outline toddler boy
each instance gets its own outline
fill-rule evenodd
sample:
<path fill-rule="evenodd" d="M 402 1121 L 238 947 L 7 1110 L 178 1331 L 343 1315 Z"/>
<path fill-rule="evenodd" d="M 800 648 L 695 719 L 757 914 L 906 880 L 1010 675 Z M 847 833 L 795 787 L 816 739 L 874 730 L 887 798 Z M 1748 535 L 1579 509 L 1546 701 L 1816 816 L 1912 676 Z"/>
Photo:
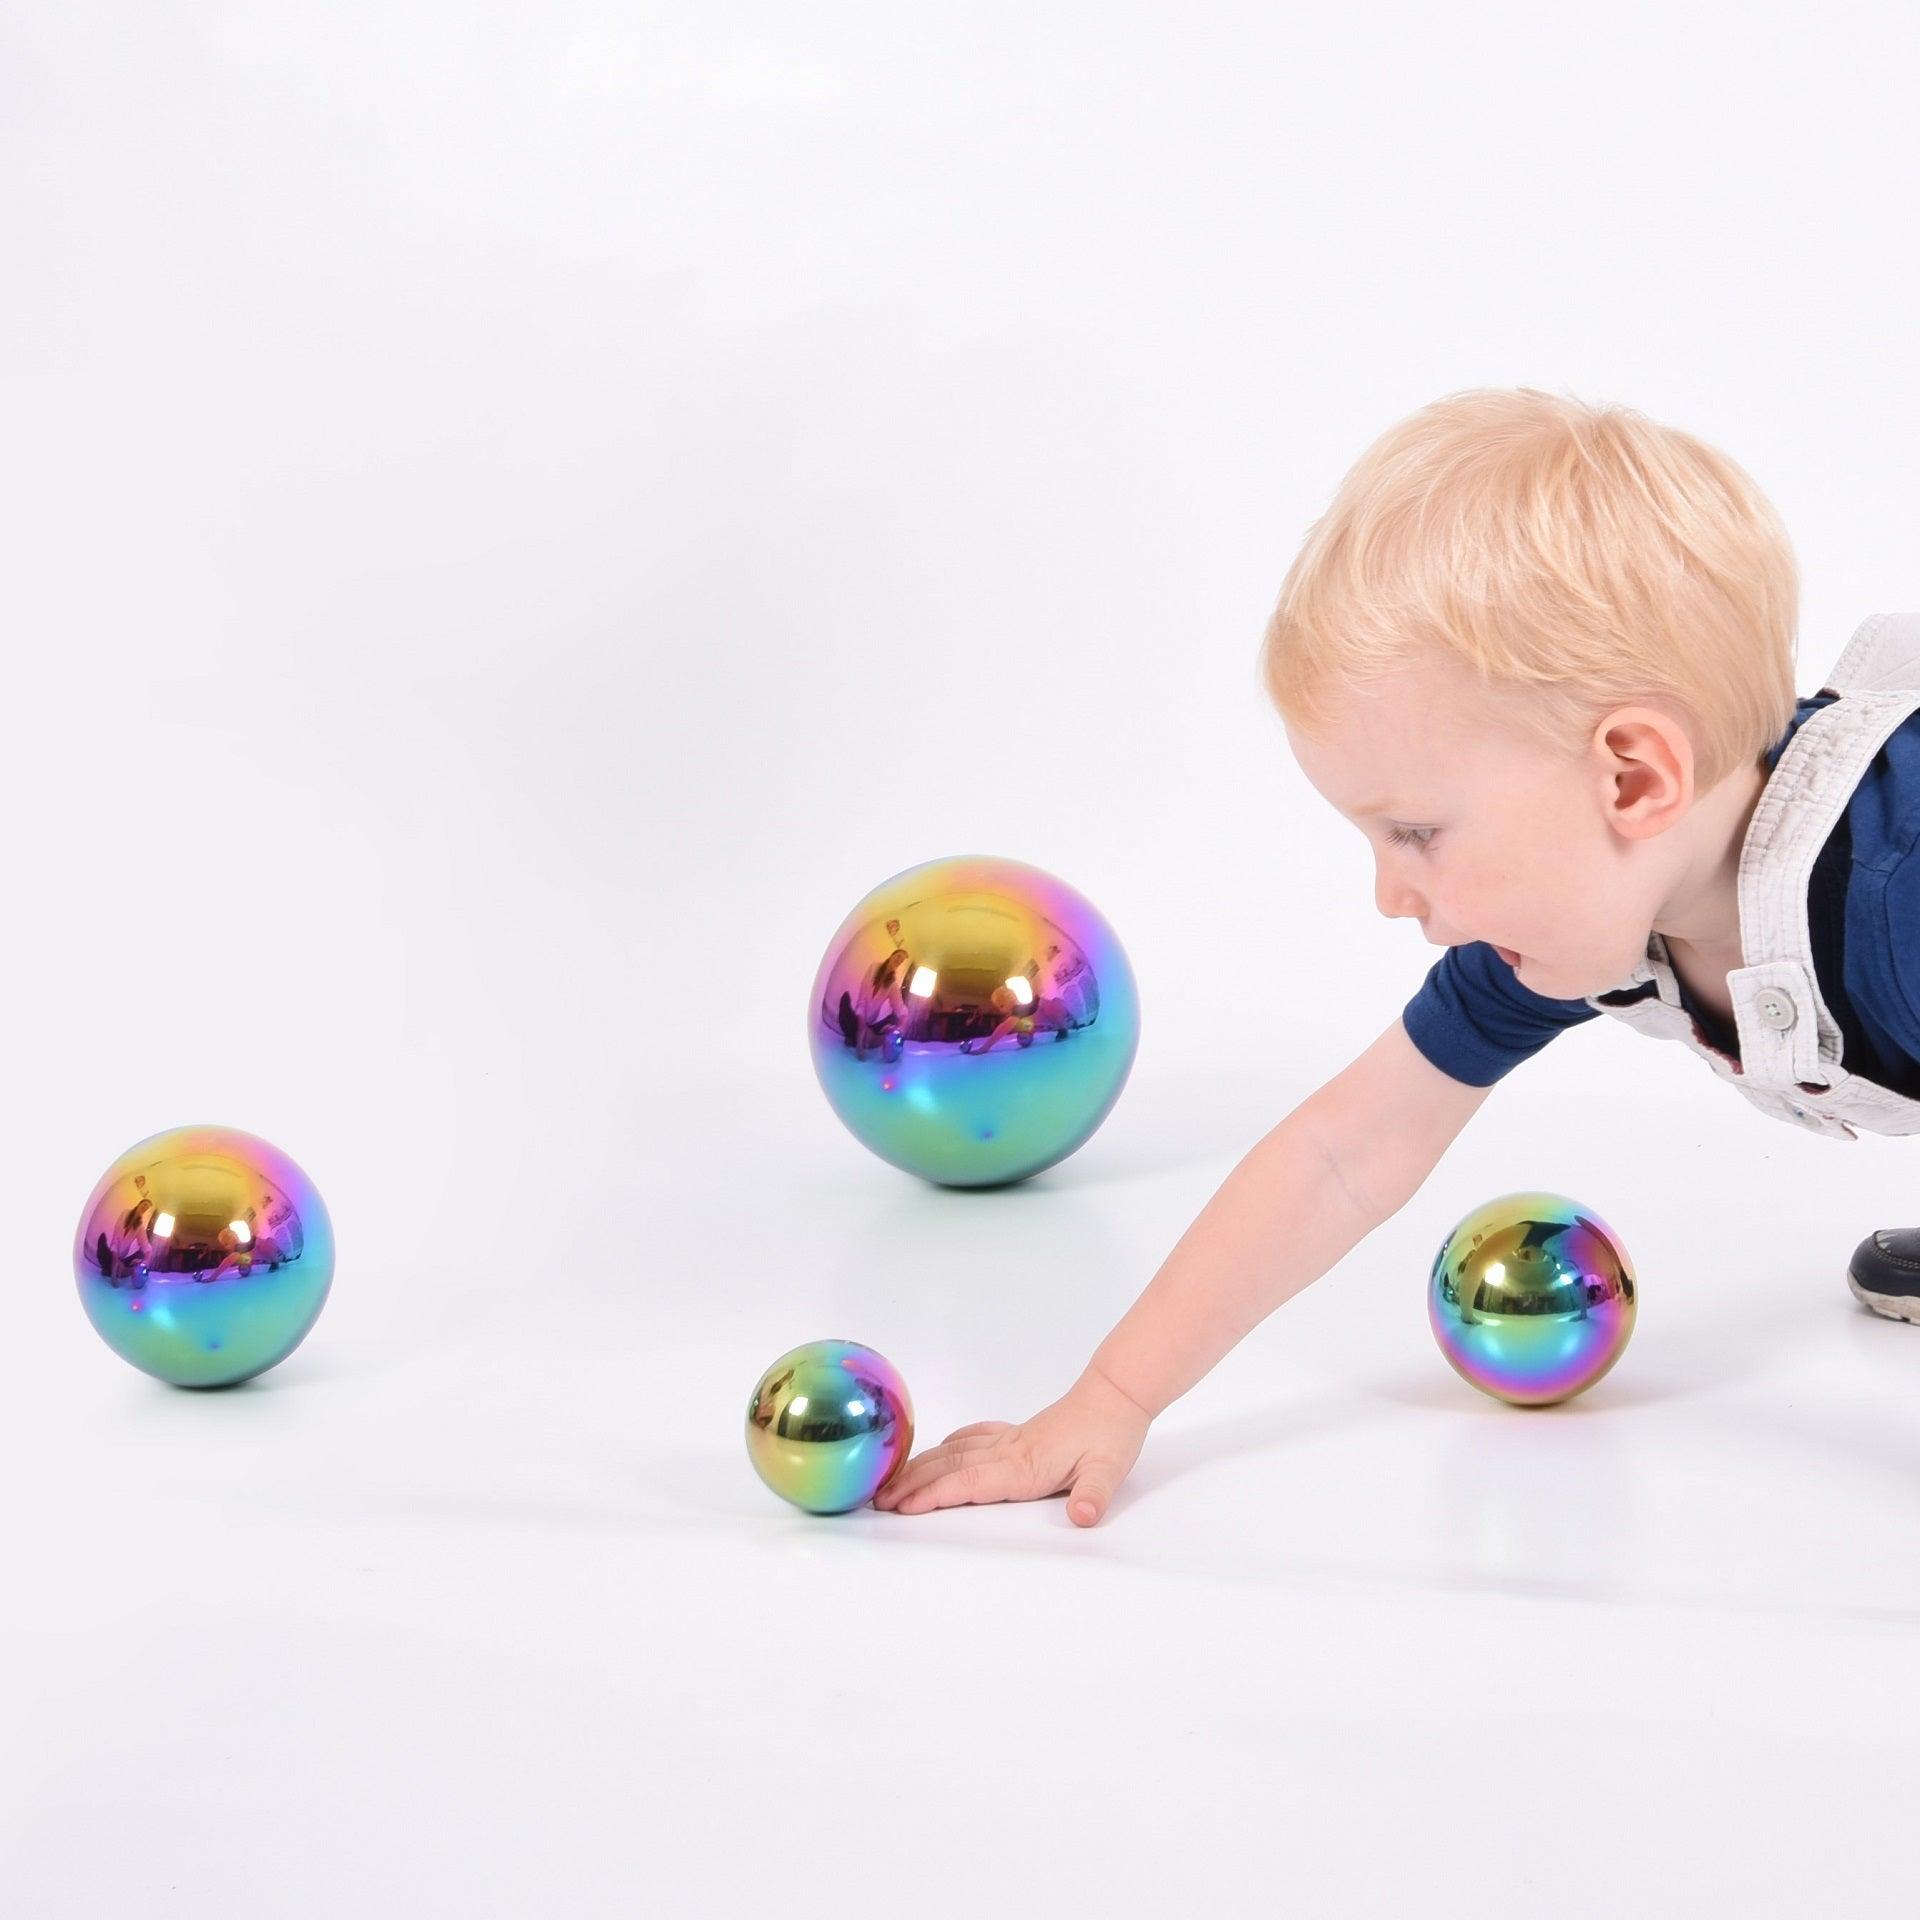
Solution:
<path fill-rule="evenodd" d="M 1795 701 L 1793 670 L 1798 574 L 1785 529 L 1750 477 L 1717 449 L 1635 413 L 1523 389 L 1456 393 L 1399 423 L 1360 458 L 1290 569 L 1265 639 L 1265 678 L 1306 778 L 1369 842 L 1382 914 L 1414 919 L 1443 954 L 1393 1025 L 1250 1150 L 1065 1395 L 1024 1423 L 967 1426 L 910 1462 L 875 1503 L 902 1512 L 1066 1493 L 1073 1522 L 1094 1525 L 1137 1458 L 1151 1422 L 1264 1318 L 1405 1205 L 1497 1081 L 1567 1027 L 1606 1015 L 1684 1046 L 1767 1115 L 1838 1138 L 1920 1131 L 1920 613 L 1876 616 L 1862 624 L 1821 693 Z M 1876 1313 L 1920 1321 L 1920 1229 L 1874 1232 L 1852 1256 L 1850 1286 Z"/>

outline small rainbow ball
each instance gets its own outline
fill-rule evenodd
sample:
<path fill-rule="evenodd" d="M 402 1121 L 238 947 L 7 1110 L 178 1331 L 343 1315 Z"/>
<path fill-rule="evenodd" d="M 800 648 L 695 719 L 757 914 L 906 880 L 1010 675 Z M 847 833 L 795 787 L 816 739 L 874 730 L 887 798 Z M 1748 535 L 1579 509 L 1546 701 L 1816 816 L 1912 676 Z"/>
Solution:
<path fill-rule="evenodd" d="M 1129 962 L 1112 927 L 1083 895 L 1043 870 L 997 857 L 955 857 L 918 865 L 885 882 L 854 907 L 833 937 L 817 972 L 808 1011 L 809 1040 L 817 1076 L 831 1106 L 853 1135 L 883 1160 L 934 1183 L 954 1187 L 991 1187 L 1024 1179 L 1075 1152 L 1104 1121 L 1128 1078 L 1140 1037 L 1139 995 Z"/>
<path fill-rule="evenodd" d="M 907 1459 L 913 1438 L 913 1411 L 905 1383 L 895 1368 L 873 1349 L 851 1342 L 824 1339 L 798 1347 L 772 1363 L 755 1387 L 746 1414 L 746 1442 L 750 1460 L 763 1482 L 785 1501 L 815 1514 L 839 1514 L 867 1504 Z"/>
<path fill-rule="evenodd" d="M 1538 1407 L 1568 1400 L 1599 1381 L 1619 1359 L 1634 1329 L 1638 1286 L 1622 1241 L 1596 1214 L 1563 1195 L 1528 1190 L 1491 1199 L 1459 1221 L 1434 1261 L 1428 1288 L 1429 1319 L 1442 1351 L 1457 1372 L 1480 1391 L 1515 1406 Z"/>
<path fill-rule="evenodd" d="M 335 1258 L 333 1227 L 316 1187 L 296 1163 L 271 1143 L 235 1129 L 193 1125 L 156 1134 L 126 1151 L 103 1175 L 86 1203 L 75 1236 L 73 1263 L 83 1308 L 106 1344 L 130 1364 L 171 1385 L 193 1388 L 229 1387 L 285 1360 L 313 1326 L 329 1294 Z"/>

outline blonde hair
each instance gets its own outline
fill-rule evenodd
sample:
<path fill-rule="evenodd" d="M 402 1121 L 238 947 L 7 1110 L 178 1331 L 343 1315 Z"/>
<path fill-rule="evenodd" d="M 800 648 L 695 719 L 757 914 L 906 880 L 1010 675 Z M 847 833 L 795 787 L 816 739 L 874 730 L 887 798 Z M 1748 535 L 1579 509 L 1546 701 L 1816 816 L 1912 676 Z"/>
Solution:
<path fill-rule="evenodd" d="M 1322 728 L 1341 695 L 1443 648 L 1491 686 L 1525 691 L 1523 724 L 1570 749 L 1615 705 L 1654 704 L 1682 721 L 1695 748 L 1697 792 L 1761 757 L 1785 730 L 1793 714 L 1798 571 L 1786 529 L 1749 474 L 1712 446 L 1633 411 L 1522 388 L 1464 390 L 1427 405 L 1382 435 L 1351 468 L 1287 574 L 1261 650 L 1265 686 L 1281 714 L 1310 733 Z"/>

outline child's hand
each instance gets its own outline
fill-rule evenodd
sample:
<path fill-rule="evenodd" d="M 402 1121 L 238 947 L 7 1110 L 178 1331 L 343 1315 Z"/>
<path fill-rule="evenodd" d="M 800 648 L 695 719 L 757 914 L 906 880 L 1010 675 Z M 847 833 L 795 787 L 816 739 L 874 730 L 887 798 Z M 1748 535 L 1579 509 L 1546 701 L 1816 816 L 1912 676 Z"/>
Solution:
<path fill-rule="evenodd" d="M 909 1461 L 877 1495 L 873 1504 L 882 1509 L 916 1514 L 957 1505 L 1033 1500 L 1066 1491 L 1069 1517 L 1078 1526 L 1094 1526 L 1137 1459 L 1151 1423 L 1148 1414 L 1107 1379 L 1090 1369 L 1067 1394 L 1022 1425 L 990 1421 L 966 1427 Z"/>

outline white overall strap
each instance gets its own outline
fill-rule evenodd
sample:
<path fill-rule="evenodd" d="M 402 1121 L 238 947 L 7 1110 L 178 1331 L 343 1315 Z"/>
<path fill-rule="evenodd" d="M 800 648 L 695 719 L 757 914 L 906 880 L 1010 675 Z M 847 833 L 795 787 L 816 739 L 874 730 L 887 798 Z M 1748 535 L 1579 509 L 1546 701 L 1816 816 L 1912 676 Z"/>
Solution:
<path fill-rule="evenodd" d="M 1865 772 L 1891 735 L 1920 707 L 1920 671 L 1909 678 L 1902 670 L 1911 645 L 1913 664 L 1920 667 L 1920 618 L 1894 615 L 1865 622 L 1837 667 L 1833 682 L 1843 697 L 1804 720 L 1777 765 L 1751 820 L 1739 863 L 1739 908 L 1743 952 L 1765 958 L 1728 974 L 1745 1080 L 1753 1087 L 1817 1089 L 1838 1078 L 1843 1037 L 1819 991 L 1812 952 L 1807 895 L 1814 864 Z"/>
<path fill-rule="evenodd" d="M 1920 688 L 1920 612 L 1884 612 L 1867 617 L 1859 626 L 1825 685 L 1830 691 Z"/>
<path fill-rule="evenodd" d="M 1685 1010 L 1665 942 L 1655 933 L 1630 979 L 1586 1003 L 1652 1038 L 1678 1040 L 1763 1113 L 1832 1137 L 1854 1140 L 1857 1127 L 1885 1135 L 1920 1135 L 1920 1100 L 1852 1073 L 1843 1064 L 1842 1037 L 1818 991 L 1808 921 L 1807 888 L 1821 849 L 1846 810 L 1860 781 L 1902 721 L 1920 709 L 1920 612 L 1873 615 L 1858 628 L 1825 688 L 1840 697 L 1802 722 L 1777 762 L 1743 842 L 1738 881 L 1742 952 L 1754 962 L 1727 975 L 1739 1038 L 1737 1060 L 1710 1042 Z"/>

